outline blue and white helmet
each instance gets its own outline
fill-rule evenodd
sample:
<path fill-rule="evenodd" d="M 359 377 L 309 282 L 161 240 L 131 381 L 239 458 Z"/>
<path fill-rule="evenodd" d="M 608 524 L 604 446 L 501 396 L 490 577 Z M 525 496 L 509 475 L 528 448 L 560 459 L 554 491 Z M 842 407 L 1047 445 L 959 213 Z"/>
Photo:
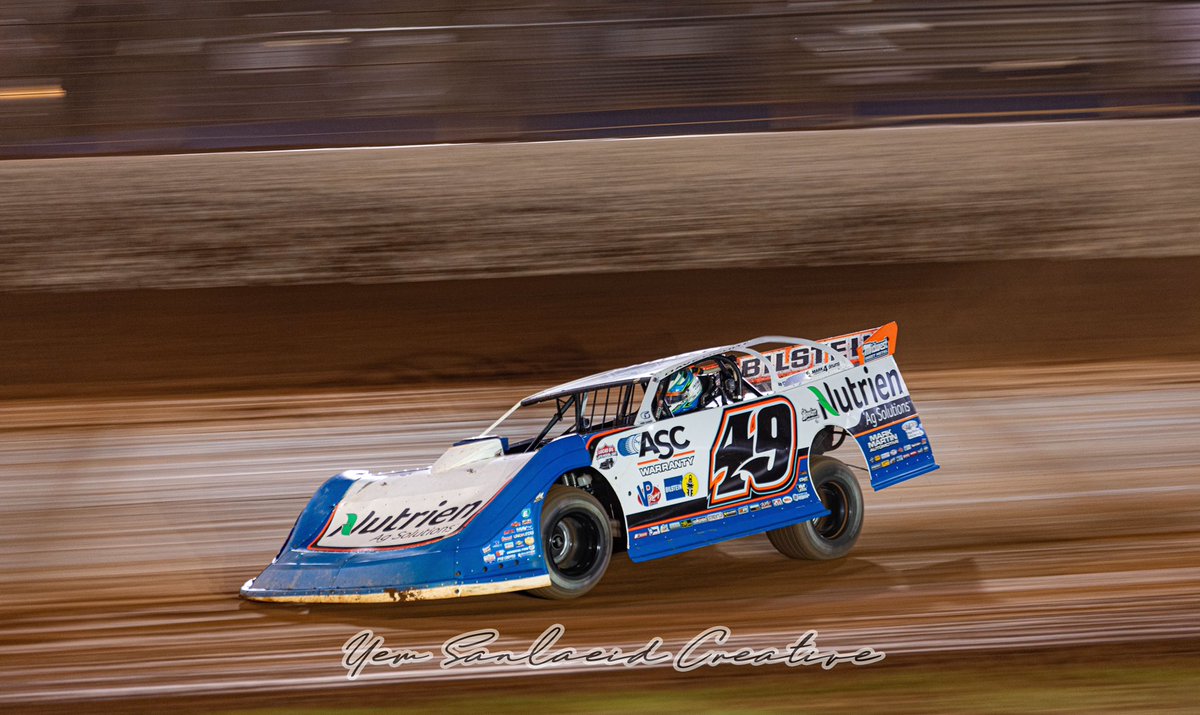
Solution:
<path fill-rule="evenodd" d="M 665 406 L 672 416 L 677 416 L 696 409 L 699 405 L 702 393 L 702 387 L 701 382 L 691 370 L 685 368 L 669 378 L 663 398 Z"/>

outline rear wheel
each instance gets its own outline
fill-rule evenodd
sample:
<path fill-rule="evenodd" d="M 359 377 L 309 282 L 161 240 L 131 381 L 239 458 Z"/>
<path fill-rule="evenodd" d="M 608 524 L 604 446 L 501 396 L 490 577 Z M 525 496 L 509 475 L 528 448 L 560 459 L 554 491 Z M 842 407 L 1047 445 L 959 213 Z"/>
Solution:
<path fill-rule="evenodd" d="M 563 600 L 576 598 L 588 592 L 600 581 L 608 566 L 612 552 L 613 537 L 608 515 L 598 500 L 590 494 L 580 489 L 557 485 L 548 492 L 542 508 L 541 526 L 544 556 L 552 585 L 529 591 L 533 595 L 548 599 Z"/>
<path fill-rule="evenodd" d="M 819 456 L 813 458 L 810 465 L 810 481 L 820 501 L 831 512 L 828 516 L 768 532 L 768 539 L 777 550 L 790 558 L 816 560 L 829 560 L 843 557 L 852 549 L 860 534 L 863 520 L 863 497 L 856 478 L 848 466 L 838 460 L 829 457 Z"/>

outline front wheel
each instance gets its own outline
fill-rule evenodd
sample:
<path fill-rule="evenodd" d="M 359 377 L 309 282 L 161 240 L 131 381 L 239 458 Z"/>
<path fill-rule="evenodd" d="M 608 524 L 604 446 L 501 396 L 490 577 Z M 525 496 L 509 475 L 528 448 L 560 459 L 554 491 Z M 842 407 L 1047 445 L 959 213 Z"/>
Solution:
<path fill-rule="evenodd" d="M 768 532 L 768 539 L 779 552 L 791 558 L 815 560 L 829 560 L 843 557 L 852 549 L 860 534 L 863 520 L 863 496 L 856 478 L 848 466 L 838 460 L 829 457 L 819 456 L 813 458 L 810 464 L 810 481 L 820 501 L 831 512 L 828 516 Z"/>
<path fill-rule="evenodd" d="M 551 582 L 551 586 L 530 590 L 531 595 L 548 599 L 565 600 L 579 597 L 591 590 L 600 580 L 608 567 L 612 552 L 613 536 L 608 516 L 600 502 L 590 494 L 580 489 L 557 485 L 548 492 L 542 509 L 541 526 L 544 556 Z"/>

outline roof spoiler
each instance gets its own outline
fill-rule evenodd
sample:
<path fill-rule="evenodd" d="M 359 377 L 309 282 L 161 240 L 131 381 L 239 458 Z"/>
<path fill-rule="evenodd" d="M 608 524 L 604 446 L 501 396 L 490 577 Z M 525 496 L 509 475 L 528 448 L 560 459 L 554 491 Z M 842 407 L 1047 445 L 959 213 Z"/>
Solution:
<path fill-rule="evenodd" d="M 895 321 L 878 327 L 823 339 L 816 342 L 841 354 L 855 365 L 860 365 L 875 359 L 894 354 L 897 340 L 898 325 Z M 806 345 L 787 345 L 782 347 L 761 351 L 761 355 L 772 363 L 778 378 L 782 378 L 808 371 L 829 361 L 829 355 Z M 738 360 L 744 377 L 752 382 L 768 378 L 768 371 L 757 357 L 747 356 Z"/>

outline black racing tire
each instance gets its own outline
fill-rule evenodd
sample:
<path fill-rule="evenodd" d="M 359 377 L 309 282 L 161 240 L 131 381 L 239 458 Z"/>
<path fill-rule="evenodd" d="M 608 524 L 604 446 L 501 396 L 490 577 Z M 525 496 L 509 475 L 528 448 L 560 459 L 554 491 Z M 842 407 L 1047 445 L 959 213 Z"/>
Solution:
<path fill-rule="evenodd" d="M 541 526 L 544 557 L 552 585 L 528 591 L 532 595 L 545 599 L 564 600 L 577 598 L 587 593 L 600 581 L 608 567 L 613 550 L 613 536 L 608 514 L 594 496 L 580 489 L 556 485 L 549 490 L 542 507 Z"/>
<path fill-rule="evenodd" d="M 812 560 L 830 560 L 844 557 L 857 542 L 862 529 L 864 506 L 862 491 L 854 474 L 847 465 L 832 457 L 818 456 L 812 459 L 810 466 L 810 483 L 818 498 L 831 511 L 832 515 L 767 532 L 768 539 L 779 552 L 790 558 Z"/>

